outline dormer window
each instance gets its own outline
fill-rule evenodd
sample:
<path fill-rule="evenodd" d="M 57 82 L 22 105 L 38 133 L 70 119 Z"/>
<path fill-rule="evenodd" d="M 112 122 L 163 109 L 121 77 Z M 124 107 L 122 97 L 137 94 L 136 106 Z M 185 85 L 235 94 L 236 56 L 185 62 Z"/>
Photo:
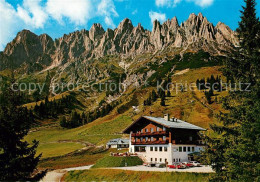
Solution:
<path fill-rule="evenodd" d="M 145 132 L 148 133 L 148 129 L 145 129 Z"/>
<path fill-rule="evenodd" d="M 151 132 L 154 132 L 154 128 L 151 128 Z"/>
<path fill-rule="evenodd" d="M 157 127 L 157 132 L 160 131 L 160 127 Z"/>
<path fill-rule="evenodd" d="M 166 129 L 167 128 L 163 127 L 163 131 L 166 131 Z"/>

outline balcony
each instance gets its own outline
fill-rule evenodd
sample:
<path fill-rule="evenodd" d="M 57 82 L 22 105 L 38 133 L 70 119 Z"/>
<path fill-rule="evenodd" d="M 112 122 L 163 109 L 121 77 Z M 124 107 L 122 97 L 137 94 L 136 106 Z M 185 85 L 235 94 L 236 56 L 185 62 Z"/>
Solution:
<path fill-rule="evenodd" d="M 132 133 L 131 136 L 133 137 L 148 136 L 164 135 L 168 134 L 167 133 L 166 131 L 160 131 L 158 132 L 153 132 L 139 133 Z"/>
<path fill-rule="evenodd" d="M 199 140 L 191 141 L 177 141 L 179 140 L 175 141 L 177 140 L 172 140 L 172 144 L 183 145 L 206 145 Z"/>
<path fill-rule="evenodd" d="M 154 145 L 167 144 L 170 142 L 166 140 L 167 141 L 162 141 L 156 140 L 158 141 L 146 141 L 138 142 L 140 141 L 133 142 L 132 140 L 131 144 L 134 145 Z"/>

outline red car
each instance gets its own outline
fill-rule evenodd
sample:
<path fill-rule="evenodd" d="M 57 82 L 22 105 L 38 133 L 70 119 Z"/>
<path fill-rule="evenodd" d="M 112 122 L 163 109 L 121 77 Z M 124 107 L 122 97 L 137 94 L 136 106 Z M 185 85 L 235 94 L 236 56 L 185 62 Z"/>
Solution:
<path fill-rule="evenodd" d="M 169 168 L 174 169 L 185 169 L 186 167 L 186 166 L 180 163 L 175 163 L 172 165 L 168 165 Z"/>
<path fill-rule="evenodd" d="M 193 167 L 195 166 L 191 163 L 187 162 L 183 162 L 181 163 L 187 167 Z"/>

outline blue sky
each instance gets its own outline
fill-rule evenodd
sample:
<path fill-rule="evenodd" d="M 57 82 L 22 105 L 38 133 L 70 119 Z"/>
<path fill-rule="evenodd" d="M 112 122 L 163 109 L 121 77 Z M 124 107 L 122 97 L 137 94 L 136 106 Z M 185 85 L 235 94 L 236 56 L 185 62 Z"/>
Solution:
<path fill-rule="evenodd" d="M 198 14 L 200 11 L 205 16 L 215 25 L 220 21 L 228 25 L 231 29 L 235 30 L 237 28 L 240 15 L 241 5 L 244 4 L 243 0 L 0 0 L 0 51 L 2 51 L 8 42 L 9 42 L 15 37 L 17 33 L 23 29 L 28 29 L 37 34 L 47 33 L 53 38 L 58 38 L 73 31 L 83 29 L 89 29 L 93 23 L 101 23 L 104 29 L 117 27 L 120 22 L 126 17 L 132 20 L 135 27 L 140 22 L 144 28 L 151 30 L 152 28 L 152 20 L 157 19 L 162 22 L 175 16 L 177 17 L 180 23 L 186 20 L 189 16 L 189 14 L 194 13 Z M 260 4 L 257 5 L 258 16 L 259 16 Z"/>

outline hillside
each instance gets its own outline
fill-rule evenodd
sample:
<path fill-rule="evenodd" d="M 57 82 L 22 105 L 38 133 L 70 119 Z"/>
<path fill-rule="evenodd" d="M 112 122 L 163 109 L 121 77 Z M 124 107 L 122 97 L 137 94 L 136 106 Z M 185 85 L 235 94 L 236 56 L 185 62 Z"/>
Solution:
<path fill-rule="evenodd" d="M 225 91 L 215 93 L 214 99 L 217 96 L 217 102 L 214 101 L 211 105 L 207 103 L 203 91 L 198 91 L 195 87 L 193 91 L 176 92 L 172 91 L 170 97 L 166 97 L 166 106 L 160 106 L 160 98 L 150 106 L 144 106 L 143 101 L 148 98 L 154 87 L 149 87 L 139 90 L 128 90 L 129 94 L 121 96 L 123 102 L 118 106 L 109 114 L 81 127 L 70 129 L 65 129 L 60 127 L 55 120 L 51 124 L 38 127 L 31 131 L 26 139 L 30 141 L 36 139 L 40 141 L 40 145 L 38 149 L 38 153 L 43 152 L 43 158 L 45 158 L 44 167 L 55 166 L 56 162 L 61 163 L 68 160 L 72 166 L 77 165 L 73 161 L 74 156 L 61 157 L 53 162 L 51 157 L 58 157 L 85 147 L 85 144 L 90 145 L 101 146 L 111 139 L 121 137 L 127 137 L 127 135 L 122 134 L 122 130 L 131 124 L 136 119 L 143 115 L 150 115 L 150 111 L 153 111 L 152 116 L 161 116 L 165 113 L 168 113 L 175 117 L 182 119 L 186 121 L 208 129 L 209 128 L 209 124 L 215 121 L 214 115 L 218 113 L 221 109 L 220 99 L 228 93 Z M 186 69 L 175 73 L 172 77 L 172 82 L 180 81 L 183 83 L 194 83 L 198 79 L 210 77 L 211 75 L 218 76 L 222 75 L 220 66 L 213 67 L 205 67 L 194 69 Z M 118 108 L 124 106 L 127 108 L 122 114 L 118 114 Z M 139 101 L 128 107 L 128 102 L 132 103 L 133 98 L 138 98 Z M 138 106 L 138 110 L 131 107 L 135 105 Z M 89 155 L 82 154 L 87 158 Z"/>
<path fill-rule="evenodd" d="M 215 116 L 221 109 L 221 98 L 228 93 L 224 91 L 211 93 L 210 98 L 203 92 L 210 92 L 206 90 L 197 90 L 196 81 L 202 79 L 207 80 L 212 77 L 224 79 L 221 70 L 223 61 L 227 59 L 237 44 L 236 33 L 221 22 L 215 26 L 211 23 L 201 13 L 197 15 L 191 14 L 187 21 L 179 24 L 176 17 L 161 24 L 157 21 L 154 22 L 152 31 L 146 30 L 139 24 L 135 28 L 129 19 L 123 20 L 116 29 L 105 31 L 100 24 L 94 24 L 90 30 L 83 30 L 74 32 L 54 40 L 47 34 L 37 35 L 27 30 L 20 31 L 12 42 L 8 43 L 4 51 L 0 53 L 0 86 L 10 82 L 13 70 L 15 80 L 22 91 L 22 105 L 30 109 L 36 121 L 26 140 L 31 141 L 36 138 L 40 143 L 37 153 L 43 153 L 42 167 L 57 167 L 58 163 L 67 166 L 68 160 L 71 166 L 75 166 L 79 161 L 80 157 L 92 158 L 96 161 L 107 152 L 101 148 L 110 138 L 127 137 L 121 131 L 142 115 L 162 116 L 164 113 L 208 129 L 210 123 L 215 122 Z M 157 90 L 158 83 L 164 85 L 172 82 L 170 93 Z M 191 89 L 187 90 L 182 88 L 192 83 L 196 85 Z M 158 96 L 151 101 L 151 96 L 153 92 Z M 90 161 L 85 160 L 81 162 L 88 165 Z"/>

